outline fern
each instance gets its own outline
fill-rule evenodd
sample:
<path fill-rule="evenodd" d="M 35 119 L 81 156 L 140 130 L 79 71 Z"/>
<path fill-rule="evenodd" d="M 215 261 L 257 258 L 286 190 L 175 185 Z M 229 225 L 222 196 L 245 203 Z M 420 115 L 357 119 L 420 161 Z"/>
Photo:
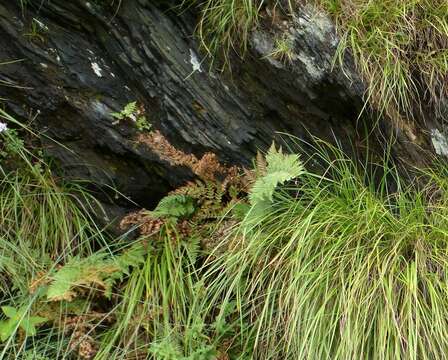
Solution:
<path fill-rule="evenodd" d="M 132 117 L 135 113 L 137 109 L 137 102 L 135 101 L 127 104 L 124 108 L 124 109 L 119 112 L 114 112 L 110 114 L 115 118 L 119 120 L 121 120 Z"/>
<path fill-rule="evenodd" d="M 149 352 L 154 355 L 156 359 L 172 360 L 178 360 L 183 358 L 180 345 L 176 340 L 171 337 L 166 337 L 151 344 L 149 348 Z"/>
<path fill-rule="evenodd" d="M 175 217 L 173 218 L 187 217 L 191 215 L 195 212 L 194 200 L 191 196 L 181 195 L 170 195 L 163 198 L 159 203 L 155 210 L 150 214 L 156 217 Z"/>
<path fill-rule="evenodd" d="M 298 156 L 294 154 L 283 154 L 281 147 L 277 150 L 273 143 L 266 156 L 266 162 L 267 164 L 263 170 L 264 170 L 266 174 L 257 179 L 250 192 L 249 197 L 252 206 L 266 201 L 271 202 L 273 201 L 273 195 L 277 187 L 282 184 L 299 176 L 304 172 L 304 168 Z"/>
<path fill-rule="evenodd" d="M 137 244 L 122 254 L 114 258 L 107 258 L 105 254 L 95 254 L 85 259 L 73 258 L 54 275 L 50 284 L 47 290 L 47 299 L 51 301 L 57 301 L 61 300 L 72 301 L 77 295 L 76 288 L 100 288 L 104 290 L 104 295 L 110 299 L 112 288 L 117 281 L 123 279 L 124 275 L 128 275 L 130 267 L 134 267 L 139 265 L 144 262 L 145 249 L 141 244 Z"/>
<path fill-rule="evenodd" d="M 126 105 L 122 112 L 126 117 L 129 117 L 133 115 L 136 111 L 137 107 L 137 103 L 134 101 L 135 102 L 131 102 Z"/>

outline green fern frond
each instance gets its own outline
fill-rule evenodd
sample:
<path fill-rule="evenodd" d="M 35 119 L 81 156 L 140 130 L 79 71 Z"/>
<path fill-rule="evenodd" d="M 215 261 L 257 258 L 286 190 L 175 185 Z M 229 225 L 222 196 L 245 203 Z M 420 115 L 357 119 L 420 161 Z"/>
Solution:
<path fill-rule="evenodd" d="M 136 101 L 128 103 L 120 112 L 115 112 L 111 113 L 111 116 L 119 120 L 121 120 L 135 116 L 135 114 L 137 110 L 137 103 Z"/>
<path fill-rule="evenodd" d="M 257 179 L 249 194 L 249 198 L 252 205 L 266 201 L 273 202 L 273 195 L 278 185 L 280 185 L 301 175 L 304 171 L 304 167 L 297 154 L 283 154 L 281 147 L 277 150 L 273 143 L 266 156 L 266 175 Z"/>
<path fill-rule="evenodd" d="M 191 215 L 195 212 L 194 200 L 191 196 L 181 195 L 170 195 L 163 198 L 159 203 L 155 210 L 150 214 L 157 217 L 172 217 L 176 218 L 183 217 L 187 217 Z"/>
<path fill-rule="evenodd" d="M 127 104 L 123 110 L 122 113 L 125 117 L 130 117 L 136 112 L 137 106 L 137 102 L 135 101 Z"/>
<path fill-rule="evenodd" d="M 75 288 L 80 287 L 87 288 L 96 287 L 103 288 L 105 297 L 110 297 L 114 285 L 118 280 L 122 280 L 125 275 L 129 275 L 129 268 L 137 266 L 144 262 L 145 250 L 142 244 L 136 244 L 122 254 L 113 258 L 106 257 L 107 254 L 103 253 L 96 254 L 84 259 L 77 258 L 73 258 L 54 275 L 50 284 L 47 290 L 47 299 L 51 301 L 55 301 L 64 300 L 71 301 L 77 296 Z"/>

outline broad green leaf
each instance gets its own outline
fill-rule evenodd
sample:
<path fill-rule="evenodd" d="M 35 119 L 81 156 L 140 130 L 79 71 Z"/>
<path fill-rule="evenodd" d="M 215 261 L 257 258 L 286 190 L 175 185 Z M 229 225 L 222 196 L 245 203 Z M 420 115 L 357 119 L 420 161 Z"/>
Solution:
<path fill-rule="evenodd" d="M 0 322 L 0 340 L 5 341 L 14 334 L 18 326 L 23 329 L 27 336 L 32 336 L 36 335 L 36 326 L 43 323 L 47 321 L 47 319 L 42 317 L 36 316 L 30 316 L 27 312 L 27 308 L 22 308 L 18 310 L 10 306 L 3 306 L 2 310 L 9 319 L 5 321 Z"/>
<path fill-rule="evenodd" d="M 10 306 L 2 306 L 1 308 L 3 312 L 7 317 L 13 319 L 11 318 L 16 318 L 18 314 L 16 309 Z"/>
<path fill-rule="evenodd" d="M 32 336 L 36 335 L 36 326 L 43 323 L 47 321 L 47 319 L 42 317 L 35 316 L 31 316 L 29 317 L 25 316 L 21 322 L 20 327 L 25 331 L 26 335 Z"/>

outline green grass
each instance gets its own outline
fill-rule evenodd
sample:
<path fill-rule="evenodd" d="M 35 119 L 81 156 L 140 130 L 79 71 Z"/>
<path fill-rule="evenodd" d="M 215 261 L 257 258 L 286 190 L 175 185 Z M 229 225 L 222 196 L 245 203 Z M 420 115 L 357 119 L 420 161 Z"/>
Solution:
<path fill-rule="evenodd" d="M 445 0 L 314 0 L 306 2 L 320 7 L 331 15 L 337 24 L 341 40 L 337 56 L 341 64 L 347 50 L 353 55 L 357 66 L 368 86 L 366 98 L 375 108 L 395 119 L 410 117 L 418 113 L 429 103 L 438 110 L 439 101 L 446 93 L 446 75 L 448 71 L 448 54 L 447 50 L 448 34 L 448 6 Z M 184 3 L 197 6 L 201 14 L 197 28 L 197 35 L 204 49 L 213 59 L 223 55 L 225 64 L 229 64 L 229 52 L 244 54 L 248 46 L 248 40 L 252 31 L 259 26 L 262 17 L 261 10 L 264 6 L 280 7 L 278 3 L 270 4 L 266 1 L 254 0 L 211 0 L 199 1 L 191 0 Z M 288 14 L 292 8 L 291 4 L 284 11 Z M 280 54 L 288 53 L 283 49 Z M 282 48 L 286 44 L 278 44 Z"/>
<path fill-rule="evenodd" d="M 33 137 L 29 130 L 22 126 L 12 117 L 0 109 L 0 121 L 7 123 L 9 129 L 0 133 L 0 296 L 0 306 L 8 306 L 17 309 L 25 309 L 21 323 L 42 309 L 36 309 L 36 303 L 43 296 L 38 288 L 33 290 L 33 284 L 45 274 L 51 272 L 74 256 L 86 256 L 93 253 L 94 248 L 107 246 L 108 236 L 96 226 L 92 216 L 94 210 L 100 209 L 99 203 L 77 182 L 68 183 L 56 178 L 51 172 L 48 166 L 35 151 L 29 151 L 21 137 L 24 133 L 26 137 Z M 42 347 L 49 351 L 46 342 L 35 342 L 32 337 L 25 341 L 26 335 L 18 324 L 5 342 L 0 343 L 0 358 L 26 358 L 26 354 L 34 348 Z M 5 325 L 6 318 L 0 314 L 0 335 L 4 336 L 1 327 Z M 21 129 L 19 133 L 14 127 Z"/>
<path fill-rule="evenodd" d="M 221 54 L 225 65 L 230 65 L 228 55 L 232 52 L 238 54 L 245 54 L 248 44 L 248 39 L 252 30 L 257 26 L 262 2 L 250 0 L 209 0 L 199 2 L 195 0 L 184 0 L 182 6 L 194 6 L 198 8 L 201 15 L 197 27 L 196 32 L 201 43 L 202 47 L 211 58 L 213 60 Z"/>
<path fill-rule="evenodd" d="M 448 54 L 446 45 L 448 40 L 448 3 L 442 0 L 380 0 L 364 1 L 342 0 L 320 0 L 321 5 L 331 13 L 335 18 L 342 36 L 340 51 L 351 50 L 360 71 L 369 86 L 367 97 L 376 107 L 393 117 L 400 116 L 409 116 L 419 110 L 429 101 L 436 109 L 439 101 L 446 93 L 445 77 L 448 71 Z"/>
<path fill-rule="evenodd" d="M 365 359 L 444 359 L 448 347 L 447 332 L 447 280 L 445 272 L 448 267 L 448 203 L 446 178 L 431 175 L 431 183 L 439 188 L 440 198 L 428 201 L 429 192 L 426 188 L 420 191 L 400 184 L 393 170 L 384 170 L 398 182 L 398 192 L 388 195 L 384 176 L 379 188 L 357 170 L 350 161 L 339 154 L 336 161 L 328 160 L 328 176 L 322 177 L 307 173 L 300 176 L 297 184 L 277 192 L 269 211 L 262 217 L 254 217 L 249 213 L 235 234 L 223 241 L 232 243 L 229 251 L 211 262 L 206 278 L 209 284 L 208 291 L 209 300 L 204 302 L 205 311 L 233 302 L 238 303 L 241 346 L 251 348 L 259 359 L 354 359 L 361 357 Z"/>
<path fill-rule="evenodd" d="M 72 182 L 68 183 L 56 178 L 46 163 L 36 154 L 27 149 L 15 130 L 9 129 L 0 135 L 3 139 L 3 157 L 0 164 L 0 191 L 2 195 L 0 199 L 0 216 L 2 223 L 2 234 L 5 240 L 13 240 L 18 244 L 33 247 L 40 250 L 42 254 L 49 254 L 53 257 L 58 255 L 92 252 L 91 246 L 94 242 L 91 237 L 102 232 L 94 224 L 91 215 L 94 209 L 101 209 L 99 204 L 84 188 L 81 183 Z M 0 109 L 0 120 L 8 121 L 9 126 L 19 125 L 16 121 Z"/>
<path fill-rule="evenodd" d="M 196 320 L 189 318 L 200 284 L 193 266 L 196 262 L 199 250 L 198 242 L 184 240 L 176 233 L 176 229 L 173 225 L 167 224 L 161 230 L 159 235 L 148 240 L 143 266 L 134 269 L 121 289 L 120 298 L 114 314 L 117 318 L 115 323 L 103 336 L 97 359 L 108 359 L 111 355 L 115 359 L 148 356 L 148 352 L 154 354 L 169 354 L 165 358 L 180 359 L 186 354 L 193 353 L 198 351 L 213 350 L 204 347 L 207 342 L 195 328 L 187 326 Z"/>
<path fill-rule="evenodd" d="M 417 182 L 404 184 L 388 159 L 373 167 L 357 166 L 340 151 L 324 144 L 316 147 L 315 155 L 325 170 L 321 175 L 308 172 L 297 155 L 286 155 L 272 147 L 264 159 L 258 158 L 255 172 L 249 176 L 253 184 L 248 194 L 219 217 L 198 220 L 194 198 L 179 194 L 167 198 L 148 218 L 162 223 L 160 230 L 131 240 L 125 236 L 113 239 L 96 227 L 86 204 L 95 201 L 79 184 L 63 183 L 53 175 L 48 167 L 12 129 L 15 120 L 2 112 L 2 121 L 8 121 L 9 130 L 3 132 L 0 195 L 0 339 L 0 359 L 133 359 L 144 358 L 160 360 L 237 359 L 391 359 L 444 359 L 448 346 L 448 279 L 448 171 L 443 165 L 422 172 Z M 202 245 L 218 235 L 221 242 L 212 248 Z M 181 226 L 187 218 L 189 231 Z"/>

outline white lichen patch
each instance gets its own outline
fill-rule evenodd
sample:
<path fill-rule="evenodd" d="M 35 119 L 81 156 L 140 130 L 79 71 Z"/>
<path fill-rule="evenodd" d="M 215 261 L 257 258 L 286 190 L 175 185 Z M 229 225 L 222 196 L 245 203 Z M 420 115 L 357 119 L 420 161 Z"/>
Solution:
<path fill-rule="evenodd" d="M 446 136 L 441 132 L 437 129 L 432 129 L 431 132 L 431 139 L 435 152 L 439 155 L 447 156 L 448 158 L 448 140 Z"/>
<path fill-rule="evenodd" d="M 192 49 L 190 49 L 190 62 L 192 66 L 193 72 L 199 71 L 197 72 L 202 72 L 201 66 L 201 62 L 199 60 L 194 50 Z"/>
<path fill-rule="evenodd" d="M 311 5 L 307 5 L 304 10 L 306 10 L 298 16 L 294 16 L 294 21 L 299 25 L 298 29 L 300 32 L 308 34 L 321 42 L 326 42 L 329 35 L 332 38 L 331 41 L 337 43 L 335 28 L 330 18 L 325 14 L 321 11 Z M 307 14 L 303 16 L 303 14 Z"/>
<path fill-rule="evenodd" d="M 99 64 L 95 62 L 91 62 L 91 67 L 95 74 L 99 77 L 103 77 L 102 70 L 102 69 L 99 65 Z"/>
<path fill-rule="evenodd" d="M 308 74 L 314 79 L 316 80 L 320 80 L 325 74 L 320 68 L 315 65 L 315 60 L 306 54 L 302 52 L 298 54 L 298 58 L 304 65 L 306 69 Z"/>
<path fill-rule="evenodd" d="M 254 45 L 257 52 L 262 55 L 263 59 L 265 59 L 272 65 L 277 68 L 285 68 L 282 62 L 275 59 L 274 57 L 270 56 L 274 52 L 275 45 L 272 37 L 265 33 L 261 31 L 254 31 L 252 35 L 252 40 Z"/>
<path fill-rule="evenodd" d="M 97 100 L 93 100 L 91 103 L 91 108 L 93 112 L 97 114 L 101 117 L 105 117 L 106 118 L 110 117 L 111 110 L 108 106 L 101 102 Z"/>
<path fill-rule="evenodd" d="M 5 132 L 8 128 L 7 124 L 2 122 L 0 122 L 0 133 Z"/>

